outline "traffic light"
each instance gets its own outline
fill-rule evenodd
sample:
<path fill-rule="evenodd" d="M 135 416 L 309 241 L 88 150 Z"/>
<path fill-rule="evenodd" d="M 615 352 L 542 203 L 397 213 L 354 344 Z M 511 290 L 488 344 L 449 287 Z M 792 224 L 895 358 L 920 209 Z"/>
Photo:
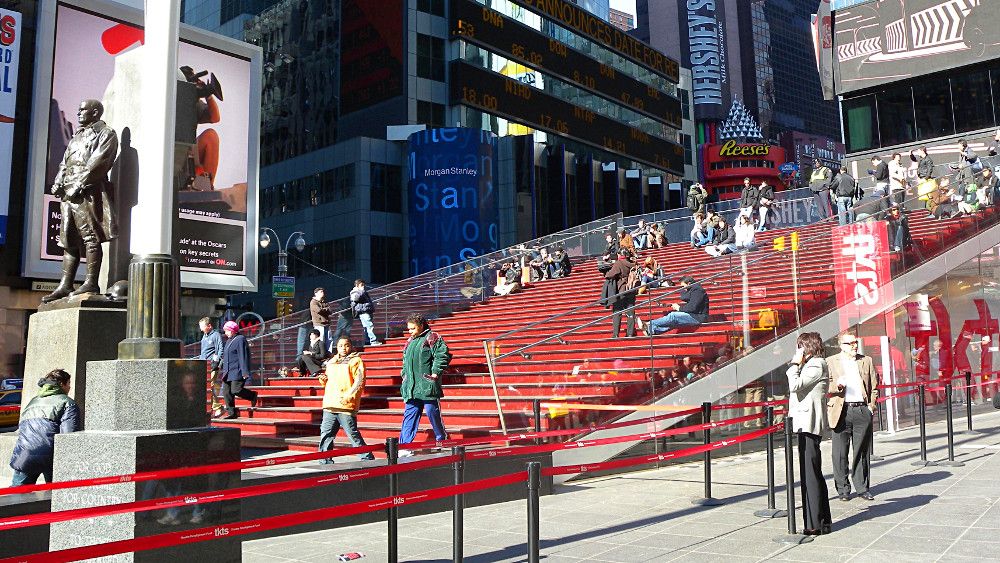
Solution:
<path fill-rule="evenodd" d="M 283 300 L 276 301 L 276 308 L 277 316 L 279 317 L 291 314 L 294 312 L 294 307 L 292 302 Z"/>

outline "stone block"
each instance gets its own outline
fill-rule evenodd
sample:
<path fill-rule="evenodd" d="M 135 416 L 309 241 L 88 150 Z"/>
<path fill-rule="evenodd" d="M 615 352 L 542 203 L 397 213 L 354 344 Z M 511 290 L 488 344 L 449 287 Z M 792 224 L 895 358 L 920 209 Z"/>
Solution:
<path fill-rule="evenodd" d="M 170 430 L 204 427 L 208 424 L 206 397 L 206 362 L 198 360 L 155 359 L 151 360 L 119 360 L 92 362 L 88 364 L 88 387 L 91 393 L 85 429 L 89 431 L 123 431 Z"/>
<path fill-rule="evenodd" d="M 236 429 L 203 428 L 182 431 L 126 432 L 101 432 L 91 431 L 56 435 L 54 478 L 58 481 L 124 474 L 199 465 L 239 461 L 239 433 Z M 224 501 L 180 508 L 121 514 L 56 523 L 51 526 L 49 549 L 53 551 L 171 532 L 232 523 L 240 516 L 240 501 Z M 240 482 L 239 471 L 184 478 L 52 491 L 52 510 L 57 511 L 138 501 L 236 487 Z M 241 560 L 240 539 L 220 539 L 174 547 L 119 555 L 100 559 L 104 561 L 210 561 L 214 563 Z M 170 523 L 157 522 L 169 517 Z"/>
<path fill-rule="evenodd" d="M 87 362 L 116 359 L 118 343 L 125 338 L 126 312 L 123 308 L 110 308 L 80 305 L 76 307 L 55 308 L 35 313 L 30 316 L 25 362 L 22 408 L 38 393 L 37 380 L 53 369 L 60 368 L 67 370 L 72 377 L 70 395 L 77 403 L 85 421 L 87 409 Z"/>

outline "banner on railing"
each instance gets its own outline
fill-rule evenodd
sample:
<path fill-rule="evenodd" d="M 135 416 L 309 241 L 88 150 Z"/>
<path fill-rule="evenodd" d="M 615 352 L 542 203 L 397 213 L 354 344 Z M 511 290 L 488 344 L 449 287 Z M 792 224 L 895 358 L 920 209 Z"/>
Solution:
<path fill-rule="evenodd" d="M 885 310 L 893 302 L 893 289 L 891 283 L 890 250 L 886 223 L 882 221 L 873 221 L 833 227 L 832 234 L 834 272 L 837 304 L 840 315 L 840 329 L 844 330 L 872 314 Z M 885 328 L 891 331 L 891 325 Z"/>

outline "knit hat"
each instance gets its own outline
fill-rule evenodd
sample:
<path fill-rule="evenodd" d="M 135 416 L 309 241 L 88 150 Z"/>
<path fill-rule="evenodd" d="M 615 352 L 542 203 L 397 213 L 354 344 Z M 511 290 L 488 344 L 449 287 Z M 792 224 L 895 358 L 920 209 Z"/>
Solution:
<path fill-rule="evenodd" d="M 227 321 L 223 326 L 223 331 L 239 332 L 239 324 L 234 321 Z"/>

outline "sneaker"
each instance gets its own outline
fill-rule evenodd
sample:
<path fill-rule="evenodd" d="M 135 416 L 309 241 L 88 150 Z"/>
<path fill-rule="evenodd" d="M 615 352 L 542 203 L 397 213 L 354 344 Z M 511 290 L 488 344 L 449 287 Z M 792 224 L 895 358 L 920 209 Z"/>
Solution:
<path fill-rule="evenodd" d="M 173 515 L 168 514 L 157 519 L 157 523 L 163 525 L 177 525 L 181 522 Z"/>
<path fill-rule="evenodd" d="M 360 459 L 362 461 L 373 461 L 376 459 L 374 455 L 370 453 L 369 454 L 361 456 Z"/>
<path fill-rule="evenodd" d="M 403 449 L 398 451 L 398 453 L 397 457 L 400 458 L 406 458 L 413 457 L 414 453 L 409 450 Z"/>
<path fill-rule="evenodd" d="M 369 344 L 371 346 L 379 346 L 383 345 L 383 343 L 379 341 L 374 341 Z"/>
<path fill-rule="evenodd" d="M 232 412 L 223 417 L 222 418 L 222 419 L 227 420 L 237 419 L 238 417 L 238 413 L 234 412 Z"/>

